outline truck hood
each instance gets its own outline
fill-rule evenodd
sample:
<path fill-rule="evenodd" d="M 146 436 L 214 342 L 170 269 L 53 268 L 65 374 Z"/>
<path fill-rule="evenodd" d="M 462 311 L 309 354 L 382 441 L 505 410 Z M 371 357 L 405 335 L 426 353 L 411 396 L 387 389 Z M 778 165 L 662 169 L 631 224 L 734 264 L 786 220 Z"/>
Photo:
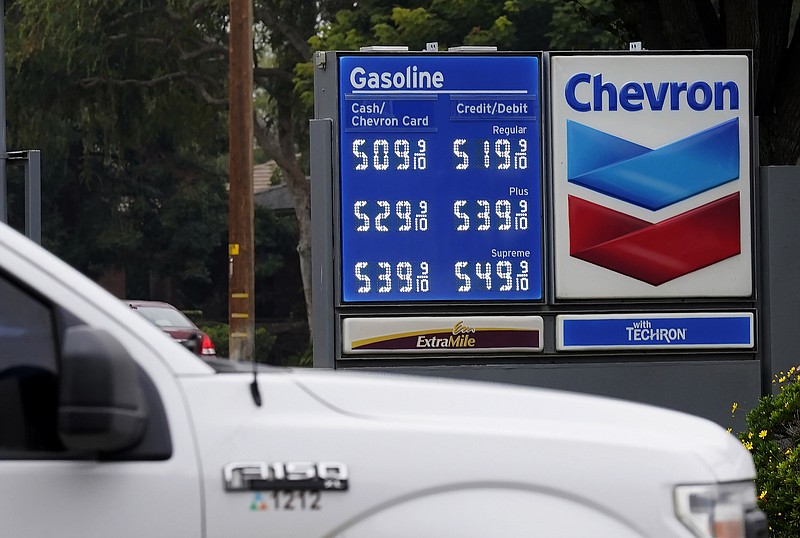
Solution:
<path fill-rule="evenodd" d="M 735 437 L 711 421 L 684 413 L 627 401 L 555 390 L 512 386 L 493 383 L 375 373 L 364 374 L 316 371 L 295 371 L 293 377 L 296 384 L 320 402 L 339 413 L 370 420 L 425 424 L 482 433 L 488 435 L 528 435 L 571 443 L 596 443 L 617 444 L 621 448 L 676 452 L 701 459 L 718 481 L 753 479 L 755 472 L 751 457 Z"/>
<path fill-rule="evenodd" d="M 250 391 L 253 374 L 237 373 L 180 376 L 194 428 L 207 499 L 208 536 L 246 535 L 264 522 L 249 506 L 260 499 L 244 492 L 226 492 L 220 471 L 233 462 L 338 462 L 348 466 L 350 486 L 346 493 L 325 493 L 325 510 L 301 517 L 311 526 L 305 536 L 351 535 L 337 532 L 384 513 L 406 514 L 403 507 L 420 506 L 427 517 L 453 510 L 454 505 L 443 500 L 438 509 L 425 508 L 429 500 L 475 495 L 477 506 L 505 494 L 530 507 L 562 506 L 564 515 L 587 509 L 628 532 L 598 532 L 596 536 L 684 536 L 685 532 L 665 534 L 665 526 L 674 526 L 673 499 L 675 485 L 754 479 L 751 456 L 733 436 L 709 421 L 648 406 L 562 392 L 494 384 L 419 377 L 320 370 L 270 370 L 257 375 L 262 404 L 256 405 Z M 286 529 L 273 535 L 296 536 L 293 512 L 265 512 L 272 521 L 285 521 Z M 528 510 L 534 523 L 546 514 Z M 232 523 L 230 513 L 243 515 Z M 355 536 L 382 535 L 375 532 Z"/>

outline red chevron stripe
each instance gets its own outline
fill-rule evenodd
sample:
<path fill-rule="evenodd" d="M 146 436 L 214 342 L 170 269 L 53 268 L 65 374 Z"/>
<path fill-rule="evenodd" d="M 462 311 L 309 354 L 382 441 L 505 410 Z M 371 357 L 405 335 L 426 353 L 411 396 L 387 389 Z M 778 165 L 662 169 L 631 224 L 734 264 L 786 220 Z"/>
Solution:
<path fill-rule="evenodd" d="M 574 196 L 569 196 L 570 252 L 572 256 L 656 286 L 741 253 L 740 220 L 740 193 L 735 193 L 653 225 L 642 220 Z"/>

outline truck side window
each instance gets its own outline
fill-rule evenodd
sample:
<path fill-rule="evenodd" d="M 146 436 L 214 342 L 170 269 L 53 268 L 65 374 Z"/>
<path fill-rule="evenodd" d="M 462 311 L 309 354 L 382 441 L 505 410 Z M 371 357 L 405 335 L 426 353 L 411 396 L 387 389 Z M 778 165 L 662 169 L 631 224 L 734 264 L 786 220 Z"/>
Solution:
<path fill-rule="evenodd" d="M 0 275 L 0 459 L 20 459 L 52 457 L 52 452 L 64 450 L 57 436 L 57 380 L 58 372 L 56 334 L 54 319 L 50 308 Z"/>

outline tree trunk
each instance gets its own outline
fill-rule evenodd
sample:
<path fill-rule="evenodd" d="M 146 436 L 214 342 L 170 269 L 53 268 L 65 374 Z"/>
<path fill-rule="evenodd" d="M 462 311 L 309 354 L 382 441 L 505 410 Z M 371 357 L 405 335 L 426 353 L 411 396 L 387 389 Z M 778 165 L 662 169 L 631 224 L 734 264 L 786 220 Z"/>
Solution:
<path fill-rule="evenodd" d="M 273 133 L 262 123 L 256 120 L 255 129 L 255 138 L 260 147 L 273 159 L 283 172 L 286 183 L 293 200 L 298 227 L 298 241 L 297 250 L 300 262 L 301 276 L 305 300 L 307 321 L 310 335 L 313 330 L 312 324 L 311 243 L 310 183 L 299 163 L 293 142 L 292 111 L 290 106 L 279 106 L 277 136 Z"/>
<path fill-rule="evenodd" d="M 700 15 L 694 0 L 659 0 L 660 9 L 663 22 L 664 32 L 670 45 L 670 49 L 700 50 L 709 48 L 709 41 L 706 37 Z"/>
<path fill-rule="evenodd" d="M 294 201 L 299 233 L 297 250 L 300 261 L 301 275 L 305 300 L 309 334 L 313 335 L 312 314 L 312 271 L 311 232 L 310 193 L 310 181 L 297 165 L 294 171 L 287 173 L 287 182 Z"/>
<path fill-rule="evenodd" d="M 800 161 L 800 40 L 800 19 L 791 44 L 780 57 L 781 61 L 777 70 L 777 76 L 770 107 L 763 107 L 761 113 L 761 138 L 760 151 L 762 164 L 795 165 Z"/>

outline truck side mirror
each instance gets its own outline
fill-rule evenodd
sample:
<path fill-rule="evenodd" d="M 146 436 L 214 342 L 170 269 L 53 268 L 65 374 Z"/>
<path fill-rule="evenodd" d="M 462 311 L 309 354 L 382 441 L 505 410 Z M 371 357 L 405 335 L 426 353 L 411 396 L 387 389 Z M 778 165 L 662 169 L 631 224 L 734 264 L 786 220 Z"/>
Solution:
<path fill-rule="evenodd" d="M 113 452 L 131 447 L 141 439 L 147 419 L 146 403 L 140 381 L 138 366 L 123 346 L 110 334 L 103 330 L 83 325 L 66 329 L 62 350 L 62 368 L 59 384 L 58 431 L 62 442 L 68 450 L 98 452 Z"/>

